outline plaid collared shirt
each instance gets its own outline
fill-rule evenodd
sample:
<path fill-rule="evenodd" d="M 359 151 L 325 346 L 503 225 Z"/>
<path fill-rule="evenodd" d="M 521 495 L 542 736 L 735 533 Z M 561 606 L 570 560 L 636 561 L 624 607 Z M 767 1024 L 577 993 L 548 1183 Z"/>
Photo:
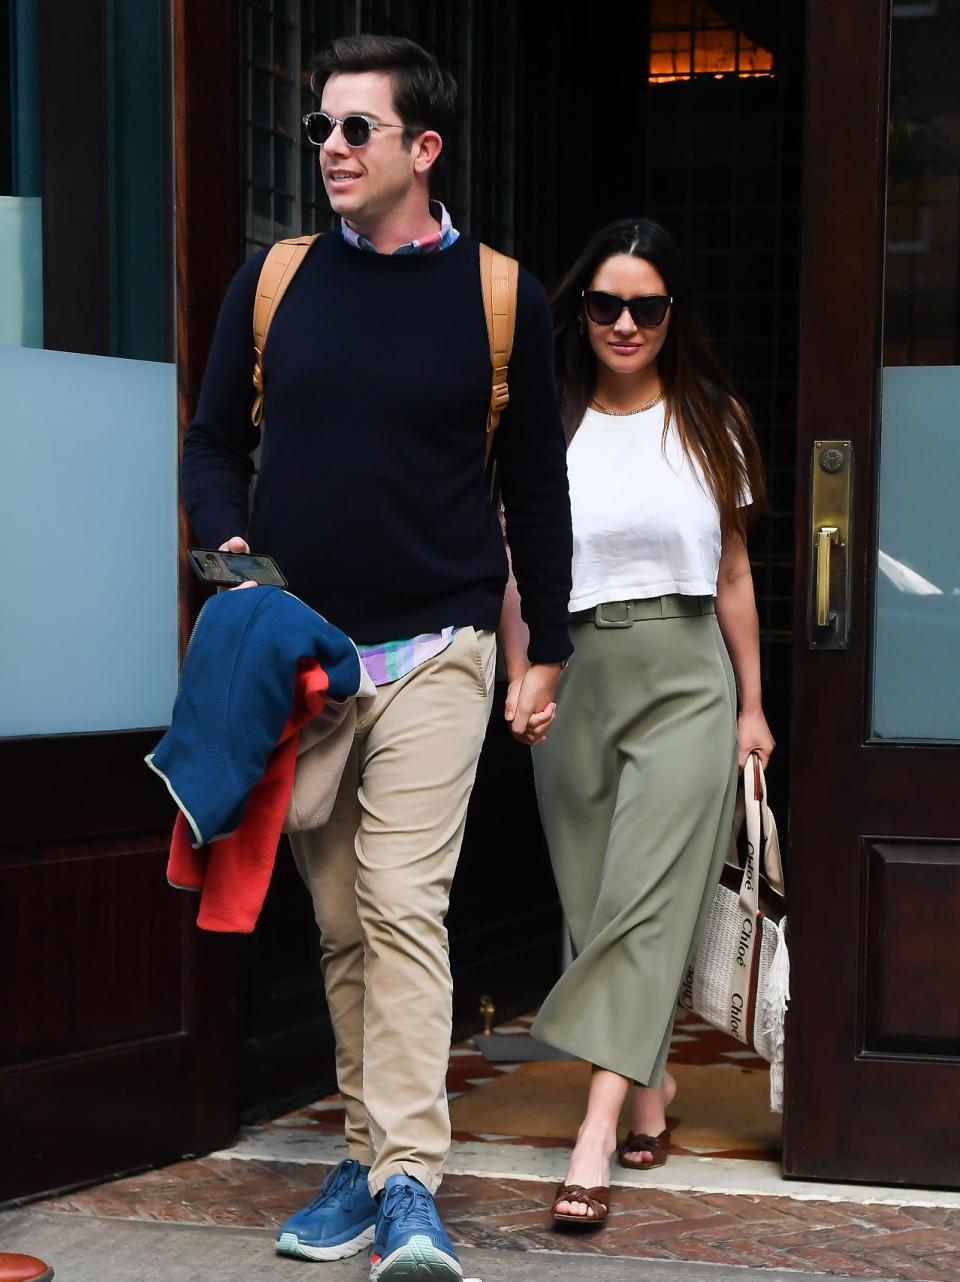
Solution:
<path fill-rule="evenodd" d="M 388 684 L 403 677 L 424 662 L 440 653 L 449 646 L 457 630 L 456 626 L 449 626 L 437 633 L 423 634 L 413 638 L 358 646 L 360 657 L 375 686 Z M 393 251 L 394 255 L 420 254 L 440 251 L 447 248 L 457 240 L 459 233 L 453 226 L 449 213 L 440 201 L 431 200 L 429 205 L 430 213 L 439 225 L 437 231 L 423 238 L 405 243 Z M 379 252 L 370 240 L 358 233 L 342 217 L 341 230 L 345 241 L 358 250 L 366 252 Z"/>
<path fill-rule="evenodd" d="M 439 224 L 438 230 L 425 237 L 408 242 L 395 249 L 392 256 L 434 252 L 448 248 L 459 238 L 459 231 L 453 227 L 449 213 L 439 200 L 430 200 L 429 205 L 430 216 Z M 346 219 L 341 218 L 341 230 L 344 238 L 352 247 L 369 252 L 379 252 L 370 240 L 360 234 L 350 226 Z"/>

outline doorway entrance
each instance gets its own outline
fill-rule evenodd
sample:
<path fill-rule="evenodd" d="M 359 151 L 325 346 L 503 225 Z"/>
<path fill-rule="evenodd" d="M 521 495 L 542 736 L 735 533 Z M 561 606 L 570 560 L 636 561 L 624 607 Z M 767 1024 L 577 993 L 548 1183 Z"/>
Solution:
<path fill-rule="evenodd" d="M 280 0 L 187 7 L 173 5 L 177 137 L 179 388 L 184 419 L 195 399 L 220 296 L 244 253 L 265 238 L 327 225 L 295 142 L 303 64 L 326 37 L 359 27 L 418 38 L 452 64 L 464 90 L 449 201 L 461 226 L 514 253 L 551 287 L 598 224 L 636 211 L 661 219 L 684 245 L 718 351 L 753 410 L 772 501 L 751 542 L 761 617 L 765 703 L 779 745 L 770 773 L 771 800 L 785 828 L 789 779 L 791 936 L 794 978 L 788 1066 L 785 1166 L 789 1176 L 960 1184 L 957 1089 L 960 1084 L 960 965 L 952 934 L 960 913 L 960 829 L 955 804 L 960 716 L 954 672 L 958 616 L 956 403 L 960 100 L 950 56 L 960 38 L 953 0 L 771 5 L 755 0 L 649 0 L 617 15 L 617 34 L 584 6 L 517 5 L 511 0 Z M 6 741 L 0 755 L 14 804 L 0 842 L 0 874 L 10 903 L 43 902 L 49 948 L 28 985 L 14 985 L 3 1069 L 12 1120 L 8 1189 L 12 1196 L 224 1143 L 241 1111 L 272 1112 L 321 1088 L 332 1067 L 313 935 L 299 885 L 278 882 L 244 982 L 233 946 L 198 938 L 162 883 L 168 811 L 139 760 L 156 736 L 130 733 Z M 535 992 L 518 993 L 517 973 L 543 991 L 559 961 L 558 922 L 525 765 L 510 742 L 489 746 L 451 916 L 464 1033 L 483 992 L 534 1006 Z M 66 196 L 58 206 L 73 269 L 97 274 L 96 309 L 66 308 L 59 320 L 111 330 L 100 284 L 150 260 L 105 259 L 107 216 L 80 228 L 98 251 L 77 256 L 74 210 Z M 41 53 L 76 69 L 75 51 L 106 39 L 97 28 L 47 23 Z M 74 1003 L 65 1024 L 61 958 L 83 958 L 91 1019 Z M 849 508 L 811 508 L 811 478 L 851 479 Z M 35 921 L 25 914 L 8 936 L 11 975 L 35 946 Z M 56 292 L 71 276 L 44 270 L 46 321 L 57 322 Z M 43 1155 L 31 1144 L 36 1116 L 64 1141 Z M 44 177 L 67 193 L 80 151 Z M 122 206 L 117 225 L 142 234 L 147 224 Z M 105 348 L 60 335 L 58 346 L 105 355 Z M 117 138 L 108 163 L 144 154 Z M 120 316 L 142 325 L 146 296 Z M 109 152 L 101 147 L 83 173 L 96 174 Z M 296 892 L 301 928 L 284 912 Z M 132 200 L 142 188 L 103 183 Z M 105 921 L 91 952 L 88 922 Z M 69 98 L 72 81 L 49 77 Z"/>

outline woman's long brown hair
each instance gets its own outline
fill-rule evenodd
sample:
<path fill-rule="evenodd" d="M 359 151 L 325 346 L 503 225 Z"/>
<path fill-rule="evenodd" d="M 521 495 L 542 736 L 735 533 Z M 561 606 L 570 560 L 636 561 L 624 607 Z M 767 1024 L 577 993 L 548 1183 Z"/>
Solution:
<path fill-rule="evenodd" d="M 557 289 L 552 300 L 555 330 L 559 401 L 568 443 L 578 428 L 596 388 L 596 358 L 584 330 L 582 291 L 588 289 L 600 265 L 614 255 L 627 254 L 646 260 L 656 269 L 673 299 L 667 336 L 657 360 L 665 403 L 665 430 L 675 421 L 684 452 L 701 473 L 716 502 L 723 534 L 745 534 L 744 508 L 738 505 L 747 491 L 752 498 L 751 516 L 765 505 L 766 489 L 762 461 L 748 410 L 708 345 L 680 250 L 668 232 L 654 220 L 638 218 L 618 221 L 602 228 L 590 240 Z"/>

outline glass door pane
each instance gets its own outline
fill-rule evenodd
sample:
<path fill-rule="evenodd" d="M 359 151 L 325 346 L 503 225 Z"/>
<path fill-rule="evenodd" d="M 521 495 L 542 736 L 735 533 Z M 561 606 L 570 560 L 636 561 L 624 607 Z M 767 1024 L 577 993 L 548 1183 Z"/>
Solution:
<path fill-rule="evenodd" d="M 960 83 L 950 51 L 960 42 L 960 3 L 944 0 L 940 3 L 893 5 L 888 153 L 878 521 L 871 730 L 873 738 L 888 740 L 960 740 L 960 502 L 960 274 Z"/>

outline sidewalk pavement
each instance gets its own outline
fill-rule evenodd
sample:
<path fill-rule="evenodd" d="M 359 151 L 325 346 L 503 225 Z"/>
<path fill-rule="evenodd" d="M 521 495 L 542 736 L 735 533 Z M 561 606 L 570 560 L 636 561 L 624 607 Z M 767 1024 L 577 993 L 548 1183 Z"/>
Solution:
<path fill-rule="evenodd" d="M 118 1220 L 28 1209 L 0 1214 L 0 1248 L 37 1254 L 55 1269 L 56 1282 L 224 1282 L 249 1277 L 263 1282 L 366 1282 L 369 1268 L 364 1254 L 339 1263 L 312 1265 L 273 1254 L 273 1231 Z M 464 1277 L 479 1282 L 542 1282 L 548 1277 L 559 1282 L 717 1282 L 799 1282 L 803 1273 L 644 1260 L 583 1254 L 463 1248 Z"/>
<path fill-rule="evenodd" d="M 673 1164 L 647 1175 L 626 1171 L 614 1187 L 609 1221 L 600 1230 L 555 1228 L 548 1214 L 556 1180 L 516 1171 L 529 1154 L 521 1147 L 489 1145 L 483 1153 L 510 1166 L 445 1176 L 437 1205 L 470 1277 L 486 1281 L 556 1277 L 557 1282 L 647 1279 L 682 1282 L 831 1275 L 836 1279 L 867 1278 L 880 1282 L 960 1282 L 960 1211 L 957 1194 L 825 1185 L 797 1196 L 677 1188 Z M 256 1278 L 311 1282 L 358 1282 L 366 1276 L 364 1256 L 334 1268 L 274 1258 L 272 1238 L 285 1217 L 312 1197 L 339 1151 L 316 1160 L 334 1138 L 319 1132 L 301 1136 L 299 1158 L 240 1155 L 244 1146 L 70 1193 L 0 1215 L 0 1247 L 47 1257 L 61 1282 L 108 1279 L 120 1282 L 232 1278 L 253 1271 Z M 455 1144 L 451 1165 L 470 1157 Z M 252 1146 L 272 1128 L 255 1128 Z M 563 1150 L 553 1150 L 553 1160 L 564 1160 Z"/>

